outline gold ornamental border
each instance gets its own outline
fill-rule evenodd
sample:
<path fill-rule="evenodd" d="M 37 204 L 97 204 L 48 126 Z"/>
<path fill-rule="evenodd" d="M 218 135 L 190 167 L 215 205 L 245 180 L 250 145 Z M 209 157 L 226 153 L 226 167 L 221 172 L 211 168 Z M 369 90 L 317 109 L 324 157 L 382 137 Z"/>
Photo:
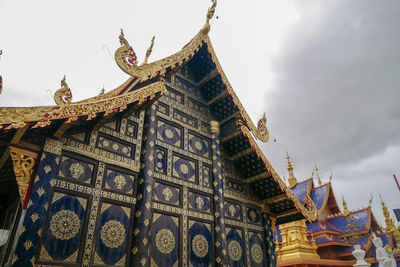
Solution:
<path fill-rule="evenodd" d="M 88 121 L 96 117 L 98 113 L 104 112 L 105 116 L 114 112 L 119 112 L 125 110 L 128 104 L 135 102 L 139 105 L 154 98 L 158 92 L 162 95 L 167 91 L 162 80 L 139 89 L 132 92 L 107 98 L 95 99 L 91 101 L 66 104 L 62 106 L 58 105 L 54 106 L 24 107 L 6 107 L 0 108 L 0 129 L 18 129 L 30 124 L 34 123 L 32 128 L 45 127 L 51 124 L 51 121 L 61 119 L 68 119 L 67 124 L 76 121 L 79 117 L 86 116 Z"/>

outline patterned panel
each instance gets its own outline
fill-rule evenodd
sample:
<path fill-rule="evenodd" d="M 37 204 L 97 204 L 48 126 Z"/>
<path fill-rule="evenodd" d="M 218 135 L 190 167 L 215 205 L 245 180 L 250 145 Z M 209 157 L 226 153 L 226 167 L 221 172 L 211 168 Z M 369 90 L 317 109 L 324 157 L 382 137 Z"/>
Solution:
<path fill-rule="evenodd" d="M 157 122 L 157 139 L 158 139 L 172 145 L 179 147 L 181 147 L 183 143 L 182 140 L 182 129 L 174 126 L 164 121 L 159 119 Z"/>
<path fill-rule="evenodd" d="M 265 266 L 263 260 L 264 262 L 264 251 L 262 239 L 262 234 L 259 233 L 249 232 L 249 242 L 250 258 L 251 266 L 254 267 L 260 267 Z"/>
<path fill-rule="evenodd" d="M 55 192 L 53 196 L 52 203 L 50 207 L 50 212 L 43 236 L 43 244 L 40 250 L 40 260 L 45 261 L 61 261 L 69 263 L 75 263 L 78 261 L 79 247 L 84 241 L 82 236 L 82 232 L 85 218 L 87 203 L 87 198 L 79 197 L 58 192 Z"/>
<path fill-rule="evenodd" d="M 177 206 L 180 206 L 180 202 L 181 190 L 178 188 L 170 186 L 168 186 L 162 183 L 155 182 L 154 191 L 154 199 L 157 201 Z"/>
<path fill-rule="evenodd" d="M 241 205 L 231 202 L 229 202 L 225 201 L 224 210 L 225 216 L 228 218 L 239 220 L 243 220 L 242 219 Z"/>
<path fill-rule="evenodd" d="M 198 123 L 197 119 L 193 117 L 178 110 L 174 109 L 173 114 L 173 118 L 190 126 L 196 128 L 198 127 Z"/>
<path fill-rule="evenodd" d="M 211 213 L 211 198 L 207 196 L 201 195 L 191 192 L 189 192 L 189 207 L 190 209 L 202 212 L 206 212 Z"/>
<path fill-rule="evenodd" d="M 230 266 L 236 266 L 238 267 L 245 266 L 245 249 L 243 245 L 244 243 L 243 237 L 243 233 L 241 230 L 233 228 L 226 227 L 227 235 L 226 234 L 227 242 L 227 246 L 228 254 L 230 261 L 229 267 Z"/>
<path fill-rule="evenodd" d="M 205 132 L 206 133 L 210 133 L 210 125 L 204 122 L 201 122 L 201 131 Z"/>
<path fill-rule="evenodd" d="M 117 139 L 115 139 L 111 137 L 107 137 L 103 134 L 99 134 L 96 146 L 98 148 L 100 148 L 110 152 L 113 153 L 129 158 L 134 158 L 135 145 L 131 144 L 123 143 Z"/>
<path fill-rule="evenodd" d="M 91 163 L 89 163 L 69 157 L 64 155 L 62 158 L 59 171 L 59 177 L 66 178 L 73 180 L 76 182 L 80 181 L 79 182 L 83 183 L 88 184 L 92 183 L 93 178 L 95 171 L 94 172 L 95 166 L 95 165 Z"/>
<path fill-rule="evenodd" d="M 135 122 L 128 120 L 127 123 L 125 133 L 126 135 L 132 137 L 136 139 L 138 134 L 138 124 Z"/>
<path fill-rule="evenodd" d="M 210 141 L 204 138 L 198 136 L 191 133 L 189 133 L 189 151 L 196 154 L 204 157 L 209 158 L 211 153 L 210 154 L 210 149 L 209 147 Z"/>
<path fill-rule="evenodd" d="M 103 188 L 107 189 L 111 191 L 133 195 L 134 194 L 135 186 L 135 176 L 124 173 L 119 172 L 114 170 L 108 169 L 106 173 L 106 176 L 104 182 Z"/>
<path fill-rule="evenodd" d="M 246 207 L 246 218 L 247 222 L 253 223 L 256 224 L 260 224 L 262 223 L 262 219 L 260 210 L 252 207 Z"/>
<path fill-rule="evenodd" d="M 163 173 L 166 173 L 167 170 L 166 166 L 167 158 L 167 150 L 163 148 L 157 147 L 156 148 L 155 167 L 155 171 Z"/>
<path fill-rule="evenodd" d="M 189 221 L 189 258 L 190 266 L 194 266 L 198 267 L 203 266 L 212 266 L 212 258 L 213 246 L 212 237 L 211 224 L 201 222 Z"/>
<path fill-rule="evenodd" d="M 196 174 L 197 172 L 196 167 L 197 169 L 196 164 L 194 161 L 181 157 L 182 156 L 173 155 L 173 176 L 192 182 L 196 182 Z"/>
<path fill-rule="evenodd" d="M 151 252 L 151 256 L 152 266 L 171 266 L 176 267 L 180 265 L 179 238 L 179 233 L 180 226 L 178 217 L 156 213 L 153 213 L 152 237 L 151 244 L 152 251 Z"/>
<path fill-rule="evenodd" d="M 211 182 L 212 176 L 211 177 L 212 172 L 211 170 L 211 166 L 209 166 L 205 164 L 203 164 L 202 169 L 203 181 L 203 185 L 209 187 L 211 186 Z"/>
<path fill-rule="evenodd" d="M 226 184 L 228 188 L 235 191 L 242 192 L 244 191 L 244 184 L 240 182 L 233 179 L 226 178 Z"/>
<path fill-rule="evenodd" d="M 113 118 L 104 124 L 102 127 L 104 127 L 117 131 L 119 131 L 120 124 L 120 120 L 116 117 L 117 118 Z"/>
<path fill-rule="evenodd" d="M 208 111 L 207 106 L 189 97 L 188 100 L 188 107 L 193 110 L 203 114 L 206 115 L 208 115 Z"/>
<path fill-rule="evenodd" d="M 194 85 L 176 75 L 173 77 L 175 77 L 174 82 L 174 86 L 175 86 L 183 90 L 192 95 L 199 96 L 199 92 L 198 88 Z"/>
<path fill-rule="evenodd" d="M 129 250 L 130 244 L 129 240 L 130 226 L 131 209 L 127 207 L 103 202 L 101 205 L 100 216 L 97 227 L 97 231 L 95 245 L 94 264 L 99 265 L 107 265 L 124 266 L 127 260 L 125 255 Z"/>
<path fill-rule="evenodd" d="M 76 141 L 87 144 L 89 140 L 89 134 L 90 136 L 89 132 L 80 132 L 76 133 L 73 133 L 68 135 L 68 137 Z"/>
<path fill-rule="evenodd" d="M 13 266 L 33 266 L 31 262 L 37 249 L 43 226 L 46 209 L 45 205 L 49 200 L 51 192 L 51 188 L 50 181 L 57 175 L 58 163 L 60 159 L 59 156 L 49 152 L 43 151 L 37 173 L 28 204 L 16 251 L 13 260 Z"/>
<path fill-rule="evenodd" d="M 180 93 L 177 91 L 168 86 L 166 86 L 167 90 L 167 93 L 166 91 L 165 96 L 171 98 L 173 100 L 177 101 L 179 103 L 183 104 L 184 102 L 184 97 L 182 93 Z"/>
<path fill-rule="evenodd" d="M 275 250 L 274 233 L 275 228 L 279 228 L 273 224 L 271 219 L 268 214 L 264 213 L 263 213 L 265 232 L 265 236 L 264 234 L 265 240 L 267 242 L 265 242 L 267 250 L 267 254 L 266 265 L 269 266 L 276 266 L 276 254 Z M 280 234 L 275 235 L 280 237 Z M 277 229 L 278 234 L 279 233 L 279 229 Z"/>
<path fill-rule="evenodd" d="M 169 114 L 169 107 L 168 105 L 161 102 L 159 102 L 158 108 L 158 112 L 159 112 L 168 116 Z"/>

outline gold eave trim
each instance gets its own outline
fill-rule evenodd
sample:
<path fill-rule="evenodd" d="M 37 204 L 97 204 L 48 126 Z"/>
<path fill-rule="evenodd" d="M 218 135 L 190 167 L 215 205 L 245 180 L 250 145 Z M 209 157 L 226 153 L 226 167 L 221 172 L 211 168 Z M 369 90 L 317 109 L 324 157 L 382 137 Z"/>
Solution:
<path fill-rule="evenodd" d="M 120 112 L 126 109 L 128 104 L 135 102 L 139 105 L 154 98 L 158 92 L 161 96 L 167 91 L 163 81 L 159 81 L 134 91 L 124 94 L 102 99 L 97 99 L 87 102 L 80 102 L 68 104 L 61 106 L 22 107 L 6 107 L 0 108 L 0 129 L 4 128 L 7 130 L 21 128 L 29 124 L 34 123 L 33 128 L 44 127 L 50 125 L 52 120 L 67 119 L 67 124 L 76 121 L 79 117 L 88 116 L 87 120 L 91 120 L 99 113 L 105 112 L 105 116 L 114 112 Z"/>

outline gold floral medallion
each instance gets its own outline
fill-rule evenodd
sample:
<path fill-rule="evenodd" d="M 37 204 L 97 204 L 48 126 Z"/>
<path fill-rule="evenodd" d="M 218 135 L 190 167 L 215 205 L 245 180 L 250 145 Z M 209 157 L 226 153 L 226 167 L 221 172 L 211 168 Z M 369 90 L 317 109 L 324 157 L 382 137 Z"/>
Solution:
<path fill-rule="evenodd" d="M 251 210 L 249 216 L 250 214 L 251 221 L 255 222 L 257 217 L 256 212 L 253 210 Z"/>
<path fill-rule="evenodd" d="M 73 178 L 77 179 L 78 178 L 84 173 L 84 169 L 82 165 L 79 163 L 74 163 L 70 166 L 69 170 Z"/>
<path fill-rule="evenodd" d="M 236 207 L 235 209 L 234 205 L 229 205 L 229 209 L 228 207 L 229 211 L 230 214 L 232 218 L 233 217 L 234 217 L 236 213 Z"/>
<path fill-rule="evenodd" d="M 105 246 L 109 247 L 110 248 L 116 248 L 122 245 L 122 244 L 125 240 L 125 229 L 121 222 L 114 220 L 110 220 L 103 225 L 100 232 L 100 237 Z"/>
<path fill-rule="evenodd" d="M 170 201 L 171 198 L 173 193 L 172 192 L 170 188 L 166 187 L 162 190 L 162 193 L 164 197 L 165 201 Z"/>
<path fill-rule="evenodd" d="M 208 242 L 206 238 L 202 235 L 199 234 L 194 237 L 192 241 L 192 248 L 194 253 L 197 257 L 201 258 L 205 257 L 208 253 Z"/>
<path fill-rule="evenodd" d="M 262 250 L 259 244 L 253 244 L 253 246 L 251 248 L 251 255 L 253 260 L 257 263 L 261 263 L 263 258 L 262 251 Z"/>
<path fill-rule="evenodd" d="M 78 216 L 75 212 L 68 210 L 61 210 L 52 216 L 50 223 L 50 230 L 53 236 L 54 236 L 58 239 L 63 240 L 68 240 L 76 236 L 76 235 L 79 231 L 80 227 L 80 220 Z"/>
<path fill-rule="evenodd" d="M 121 190 L 126 184 L 126 179 L 125 177 L 121 175 L 117 175 L 114 179 L 114 183 L 117 188 L 117 189 Z"/>
<path fill-rule="evenodd" d="M 239 261 L 241 259 L 242 255 L 242 250 L 240 245 L 238 241 L 234 240 L 233 240 L 229 242 L 228 247 L 229 256 L 235 261 Z"/>
<path fill-rule="evenodd" d="M 172 251 L 175 247 L 175 238 L 172 232 L 168 229 L 164 229 L 166 228 L 159 230 L 158 233 L 156 235 L 156 246 L 159 251 L 164 254 L 168 254 L 172 252 Z"/>
<path fill-rule="evenodd" d="M 204 203 L 204 201 L 202 197 L 198 196 L 195 201 L 197 206 L 199 209 L 203 209 Z"/>

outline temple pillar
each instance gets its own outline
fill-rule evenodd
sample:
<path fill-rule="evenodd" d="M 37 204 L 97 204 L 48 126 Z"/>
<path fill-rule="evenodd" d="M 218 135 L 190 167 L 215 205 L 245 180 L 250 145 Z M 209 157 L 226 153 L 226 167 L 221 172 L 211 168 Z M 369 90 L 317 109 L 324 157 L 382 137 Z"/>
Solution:
<path fill-rule="evenodd" d="M 34 151 L 19 147 L 15 146 L 10 146 L 10 154 L 13 164 L 13 169 L 16 179 L 18 186 L 22 209 L 26 209 L 27 201 L 29 198 L 30 192 L 29 187 L 32 181 L 33 177 L 34 167 L 36 164 L 39 153 Z"/>
<path fill-rule="evenodd" d="M 268 260 L 267 264 L 269 264 L 266 266 L 272 266 L 270 267 L 276 266 L 277 261 L 276 260 L 276 255 L 274 237 L 276 221 L 276 218 L 269 215 L 266 210 L 267 207 L 265 203 L 262 211 L 262 215 L 264 228 L 264 232 L 266 248 L 267 255 L 265 255 L 267 260 Z"/>
<path fill-rule="evenodd" d="M 213 183 L 214 187 L 214 205 L 215 227 L 215 250 L 216 254 L 215 258 L 218 266 L 228 266 L 227 253 L 225 224 L 224 217 L 224 206 L 223 185 L 223 181 L 221 164 L 220 143 L 220 126 L 219 122 L 215 121 L 211 121 L 212 147 L 212 162 L 214 181 Z"/>
<path fill-rule="evenodd" d="M 155 160 L 154 162 L 155 150 L 156 126 L 156 120 L 157 102 L 146 108 L 146 117 L 144 125 L 144 131 L 142 151 L 141 169 L 138 178 L 139 178 L 138 182 L 137 209 L 135 213 L 136 221 L 134 231 L 134 236 L 135 242 L 132 251 L 134 257 L 132 266 L 150 266 L 150 238 L 151 220 L 152 216 L 151 212 L 152 198 L 152 193 L 154 182 Z"/>

